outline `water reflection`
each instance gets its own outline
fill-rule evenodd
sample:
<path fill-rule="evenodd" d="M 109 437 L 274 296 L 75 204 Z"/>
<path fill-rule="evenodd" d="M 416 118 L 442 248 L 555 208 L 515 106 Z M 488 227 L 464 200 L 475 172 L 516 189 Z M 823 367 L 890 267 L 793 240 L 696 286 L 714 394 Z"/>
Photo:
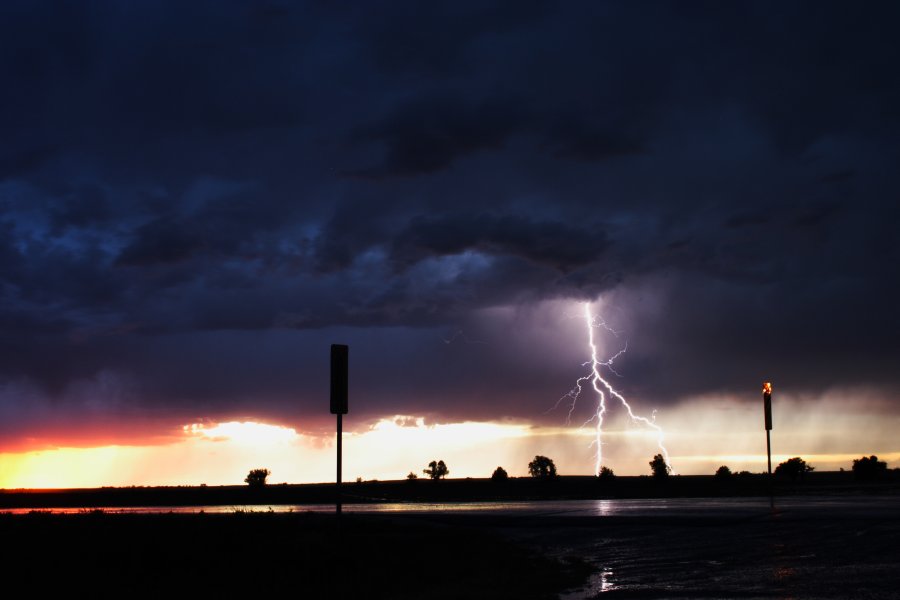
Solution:
<path fill-rule="evenodd" d="M 353 513 L 453 513 L 534 516 L 592 516 L 607 517 L 659 512 L 705 512 L 717 509 L 733 510 L 737 507 L 754 508 L 760 502 L 744 499 L 683 499 L 679 500 L 657 499 L 645 500 L 607 499 L 598 500 L 494 502 L 343 504 L 343 511 Z M 105 507 L 99 510 L 106 513 L 143 514 L 173 513 L 178 514 L 208 513 L 212 514 L 253 513 L 334 512 L 334 504 L 291 505 L 230 505 Z M 96 507 L 57 507 L 42 509 L 23 508 L 5 509 L 0 512 L 14 514 L 42 513 L 75 514 L 93 511 Z"/>
<path fill-rule="evenodd" d="M 612 571 L 604 571 L 600 573 L 600 592 L 607 592 L 612 591 L 617 588 L 612 579 L 613 574 Z"/>
<path fill-rule="evenodd" d="M 664 514 L 668 516 L 745 516 L 768 512 L 768 500 L 764 498 L 684 498 L 680 499 L 619 499 L 501 502 L 416 503 L 343 504 L 345 512 L 361 514 L 382 513 L 402 513 L 406 514 L 445 513 L 504 516 L 561 516 L 584 517 L 648 516 Z M 218 514 L 243 513 L 326 513 L 334 511 L 334 504 L 230 505 L 97 507 L 15 508 L 0 509 L 0 513 L 13 514 L 43 513 L 76 514 L 98 510 L 107 513 L 144 514 L 162 513 L 191 514 L 199 513 Z M 780 510 L 828 511 L 852 509 L 870 511 L 886 502 L 882 499 L 843 499 L 806 497 L 780 500 Z"/>
<path fill-rule="evenodd" d="M 594 513 L 598 516 L 609 516 L 613 514 L 614 508 L 613 501 L 609 500 L 597 500 L 596 513 Z"/>

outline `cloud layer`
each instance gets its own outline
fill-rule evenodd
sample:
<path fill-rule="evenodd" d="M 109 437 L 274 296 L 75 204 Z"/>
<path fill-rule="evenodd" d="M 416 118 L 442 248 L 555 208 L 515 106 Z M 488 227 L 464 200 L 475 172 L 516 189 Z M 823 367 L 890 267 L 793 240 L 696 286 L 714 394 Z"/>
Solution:
<path fill-rule="evenodd" d="M 318 419 L 328 342 L 351 340 L 362 414 L 432 414 L 450 418 L 535 417 L 566 390 L 583 359 L 584 335 L 566 314 L 576 302 L 601 298 L 609 320 L 629 336 L 626 388 L 657 406 L 712 392 L 754 390 L 761 377 L 775 378 L 799 393 L 864 383 L 896 399 L 898 347 L 897 219 L 900 82 L 894 75 L 900 51 L 890 26 L 900 15 L 893 4 L 741 5 L 474 3 L 437 8 L 416 3 L 316 4 L 171 3 L 131 6 L 105 2 L 52 8 L 21 1 L 0 8 L 0 131 L 0 435 L 9 440 L 52 422 L 85 426 L 110 417 L 177 420 L 216 414 L 273 416 L 295 424 Z"/>

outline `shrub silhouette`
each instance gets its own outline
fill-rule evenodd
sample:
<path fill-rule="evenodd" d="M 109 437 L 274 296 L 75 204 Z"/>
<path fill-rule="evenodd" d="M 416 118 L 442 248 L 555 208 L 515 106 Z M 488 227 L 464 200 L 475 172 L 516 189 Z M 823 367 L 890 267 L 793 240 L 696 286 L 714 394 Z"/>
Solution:
<path fill-rule="evenodd" d="M 802 480 L 805 474 L 814 470 L 814 467 L 810 466 L 801 457 L 794 457 L 777 465 L 774 474 L 777 476 L 790 479 L 792 481 Z"/>
<path fill-rule="evenodd" d="M 664 479 L 668 477 L 671 471 L 671 467 L 667 464 L 663 455 L 661 454 L 656 454 L 653 458 L 653 460 L 649 462 L 651 468 L 652 476 L 657 479 Z"/>
<path fill-rule="evenodd" d="M 411 471 L 410 471 L 408 475 L 407 474 L 406 479 L 410 481 L 418 479 L 418 478 L 417 474 Z"/>
<path fill-rule="evenodd" d="M 731 469 L 726 465 L 721 465 L 716 471 L 714 476 L 718 479 L 727 479 L 731 477 L 732 473 Z"/>
<path fill-rule="evenodd" d="M 533 477 L 541 479 L 551 479 L 556 477 L 557 473 L 554 462 L 548 457 L 540 455 L 536 455 L 534 459 L 528 465 L 529 474 Z"/>
<path fill-rule="evenodd" d="M 252 469 L 244 480 L 251 488 L 260 488 L 265 486 L 267 482 L 267 477 L 272 473 L 267 469 Z"/>
<path fill-rule="evenodd" d="M 612 479 L 615 477 L 614 471 L 610 468 L 606 466 L 602 466 L 598 474 L 598 477 L 603 480 L 607 480 Z"/>
<path fill-rule="evenodd" d="M 877 456 L 873 455 L 869 457 L 864 456 L 859 459 L 854 459 L 852 469 L 855 479 L 859 481 L 874 481 L 880 479 L 887 471 L 887 463 L 884 461 L 879 461 Z"/>
<path fill-rule="evenodd" d="M 494 471 L 491 477 L 491 480 L 497 482 L 502 482 L 508 480 L 508 475 L 507 471 L 500 466 L 498 466 Z"/>
<path fill-rule="evenodd" d="M 449 474 L 449 470 L 443 460 L 435 461 L 434 460 L 429 463 L 428 468 L 422 471 L 433 480 L 437 480 L 444 477 Z"/>

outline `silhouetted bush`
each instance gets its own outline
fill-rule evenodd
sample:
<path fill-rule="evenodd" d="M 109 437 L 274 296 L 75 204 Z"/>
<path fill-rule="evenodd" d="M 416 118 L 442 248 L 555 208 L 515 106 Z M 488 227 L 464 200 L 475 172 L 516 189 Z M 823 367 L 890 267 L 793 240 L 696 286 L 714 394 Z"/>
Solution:
<path fill-rule="evenodd" d="M 406 477 L 407 480 L 412 481 L 418 479 L 418 478 L 417 474 L 411 471 L 410 471 L 408 475 Z"/>
<path fill-rule="evenodd" d="M 606 466 L 602 466 L 597 476 L 602 480 L 609 480 L 615 477 L 614 471 L 610 468 Z"/>
<path fill-rule="evenodd" d="M 864 456 L 859 459 L 854 459 L 852 469 L 855 479 L 859 481 L 875 481 L 883 477 L 887 470 L 887 463 L 884 461 L 879 461 L 877 456 L 873 455 L 869 457 Z"/>
<path fill-rule="evenodd" d="M 498 466 L 494 471 L 491 477 L 491 480 L 497 482 L 503 482 L 508 480 L 508 475 L 507 471 L 500 466 Z"/>
<path fill-rule="evenodd" d="M 663 454 L 656 454 L 653 458 L 653 460 L 649 463 L 653 477 L 657 479 L 665 479 L 670 475 L 671 467 L 667 464 Z"/>
<path fill-rule="evenodd" d="M 444 477 L 449 474 L 449 471 L 443 460 L 435 461 L 434 460 L 429 463 L 428 468 L 422 471 L 433 480 L 437 480 Z"/>
<path fill-rule="evenodd" d="M 251 488 L 260 488 L 265 486 L 267 482 L 267 477 L 272 473 L 267 469 L 252 469 L 244 480 Z"/>
<path fill-rule="evenodd" d="M 774 474 L 777 476 L 790 479 L 792 481 L 802 480 L 805 474 L 813 471 L 814 467 L 810 466 L 801 457 L 794 457 L 777 465 Z"/>
<path fill-rule="evenodd" d="M 528 466 L 529 474 L 533 477 L 543 479 L 551 479 L 556 477 L 557 473 L 554 462 L 550 458 L 540 455 L 536 455 L 533 461 L 530 462 Z"/>
<path fill-rule="evenodd" d="M 727 465 L 721 465 L 716 471 L 714 476 L 718 479 L 728 479 L 732 476 L 732 472 Z"/>

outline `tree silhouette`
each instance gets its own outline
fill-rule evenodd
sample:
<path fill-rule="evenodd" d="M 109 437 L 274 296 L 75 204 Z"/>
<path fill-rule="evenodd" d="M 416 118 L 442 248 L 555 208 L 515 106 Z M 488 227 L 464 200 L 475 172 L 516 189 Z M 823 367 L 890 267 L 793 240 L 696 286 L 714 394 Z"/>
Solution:
<path fill-rule="evenodd" d="M 877 456 L 873 455 L 869 457 L 864 456 L 859 459 L 854 459 L 852 469 L 855 479 L 859 481 L 874 481 L 879 479 L 887 472 L 887 463 L 884 461 L 879 461 Z"/>
<path fill-rule="evenodd" d="M 251 488 L 260 488 L 265 486 L 267 482 L 267 477 L 272 473 L 267 469 L 252 469 L 244 480 Z"/>
<path fill-rule="evenodd" d="M 649 464 L 652 472 L 652 476 L 657 479 L 664 479 L 668 477 L 671 471 L 671 467 L 667 464 L 663 455 L 661 454 L 656 454 L 653 459 Z"/>
<path fill-rule="evenodd" d="M 449 470 L 443 460 L 435 461 L 434 460 L 429 463 L 428 468 L 422 471 L 433 480 L 437 480 L 444 477 L 449 474 Z"/>
<path fill-rule="evenodd" d="M 776 476 L 788 478 L 792 481 L 802 480 L 805 474 L 814 470 L 814 467 L 810 466 L 801 457 L 794 457 L 778 464 L 774 472 Z"/>
<path fill-rule="evenodd" d="M 417 474 L 411 471 L 410 471 L 408 475 L 407 474 L 406 479 L 411 481 L 414 480 L 418 479 L 418 478 Z"/>
<path fill-rule="evenodd" d="M 540 455 L 536 455 L 533 461 L 531 461 L 528 465 L 529 474 L 533 477 L 541 479 L 551 479 L 556 477 L 557 473 L 554 462 L 550 458 Z"/>
<path fill-rule="evenodd" d="M 716 471 L 714 476 L 718 479 L 726 479 L 731 478 L 732 472 L 728 466 L 722 464 Z"/>
<path fill-rule="evenodd" d="M 491 477 L 491 480 L 497 482 L 502 482 L 508 480 L 508 475 L 507 471 L 500 466 L 498 466 L 494 471 Z"/>
<path fill-rule="evenodd" d="M 610 468 L 606 466 L 602 466 L 597 476 L 602 480 L 606 480 L 613 479 L 615 475 L 614 471 Z"/>

